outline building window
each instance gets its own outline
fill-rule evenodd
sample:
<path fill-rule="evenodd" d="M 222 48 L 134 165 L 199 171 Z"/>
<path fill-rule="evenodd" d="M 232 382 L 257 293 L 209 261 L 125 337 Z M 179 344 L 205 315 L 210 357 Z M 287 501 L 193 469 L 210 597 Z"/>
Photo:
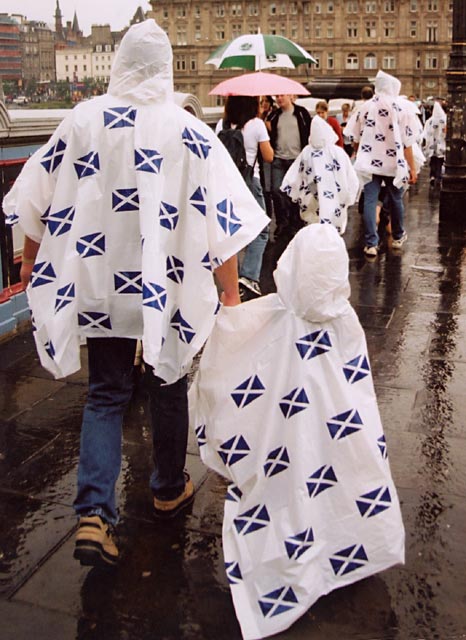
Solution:
<path fill-rule="evenodd" d="M 187 67 L 186 62 L 186 56 L 176 56 L 175 63 L 175 67 L 176 71 L 185 71 Z"/>
<path fill-rule="evenodd" d="M 163 10 L 163 19 L 168 19 L 169 15 L 168 8 L 165 7 Z"/>
<path fill-rule="evenodd" d="M 368 53 L 364 58 L 364 69 L 369 70 L 373 70 L 377 68 L 377 60 L 376 55 L 372 53 Z"/>
<path fill-rule="evenodd" d="M 110 52 L 111 50 L 111 46 L 110 44 L 106 44 L 105 46 L 105 50 L 106 52 Z"/>
<path fill-rule="evenodd" d="M 187 43 L 187 36 L 186 27 L 182 26 L 178 26 L 177 28 L 177 32 L 176 39 L 177 37 L 176 44 L 179 45 L 186 45 Z"/>
<path fill-rule="evenodd" d="M 422 69 L 421 68 L 421 56 L 419 53 L 416 55 L 415 68 L 418 70 Z"/>
<path fill-rule="evenodd" d="M 201 17 L 201 9 L 199 5 L 196 5 L 194 9 L 194 16 L 197 20 L 198 19 Z"/>
<path fill-rule="evenodd" d="M 382 65 L 383 69 L 394 70 L 396 67 L 395 57 L 391 54 L 387 54 L 383 56 Z"/>
<path fill-rule="evenodd" d="M 333 53 L 329 52 L 331 53 L 327 53 L 327 69 L 331 70 L 334 69 L 334 57 Z"/>
<path fill-rule="evenodd" d="M 280 26 L 280 35 L 284 37 L 286 37 L 286 25 L 282 23 Z"/>
<path fill-rule="evenodd" d="M 201 25 L 196 25 L 195 28 L 195 34 L 194 36 L 196 41 L 200 41 L 202 36 L 201 31 Z"/>
<path fill-rule="evenodd" d="M 321 23 L 315 23 L 314 28 L 314 37 L 318 39 L 321 38 Z"/>
<path fill-rule="evenodd" d="M 87 65 L 83 65 L 83 71 L 86 72 L 87 72 Z"/>
<path fill-rule="evenodd" d="M 320 14 L 322 11 L 321 3 L 315 3 L 314 8 L 314 12 Z"/>
<path fill-rule="evenodd" d="M 277 13 L 277 8 L 275 3 L 271 3 L 273 4 L 270 4 L 269 11 L 270 15 L 276 15 Z"/>
<path fill-rule="evenodd" d="M 395 35 L 395 23 L 394 21 L 384 22 L 384 27 L 383 29 L 384 33 L 384 37 L 389 38 L 393 38 Z"/>
<path fill-rule="evenodd" d="M 225 38 L 225 30 L 224 26 L 220 26 L 222 27 L 216 27 L 215 38 L 217 40 L 224 40 Z"/>
<path fill-rule="evenodd" d="M 295 40 L 298 38 L 298 26 L 297 24 L 293 24 L 291 28 L 291 38 Z"/>
<path fill-rule="evenodd" d="M 255 16 L 259 15 L 259 9 L 258 4 L 254 2 L 255 3 L 248 3 L 248 14 L 251 16 Z"/>
<path fill-rule="evenodd" d="M 313 68 L 318 69 L 320 68 L 320 54 L 313 53 L 310 55 L 312 55 L 316 62 L 314 63 Z"/>
<path fill-rule="evenodd" d="M 305 24 L 304 27 L 303 31 L 304 33 L 304 40 L 309 40 L 310 38 L 310 28 L 308 24 Z"/>
<path fill-rule="evenodd" d="M 216 7 L 216 16 L 219 17 L 224 17 L 225 15 L 225 8 L 223 4 L 217 4 Z"/>
<path fill-rule="evenodd" d="M 438 0 L 429 0 L 427 3 L 427 11 L 432 12 L 437 12 L 438 10 Z"/>
<path fill-rule="evenodd" d="M 231 15 L 234 16 L 241 16 L 242 14 L 242 10 L 241 3 L 233 3 L 231 6 Z"/>
<path fill-rule="evenodd" d="M 327 5 L 327 12 L 329 13 L 333 13 L 334 11 L 334 2 L 328 2 Z"/>
<path fill-rule="evenodd" d="M 298 11 L 297 8 L 297 4 L 296 2 L 292 2 L 290 8 L 290 12 L 292 15 L 296 15 Z"/>
<path fill-rule="evenodd" d="M 366 21 L 365 24 L 365 33 L 366 37 L 371 38 L 375 38 L 376 36 L 376 21 Z"/>
<path fill-rule="evenodd" d="M 334 28 L 333 24 L 328 23 L 326 28 L 327 38 L 331 39 L 332 38 L 334 37 Z"/>
<path fill-rule="evenodd" d="M 436 22 L 428 22 L 427 25 L 426 34 L 426 38 L 427 42 L 432 43 L 433 43 L 437 42 L 438 38 L 438 27 Z"/>
<path fill-rule="evenodd" d="M 309 15 L 311 12 L 311 2 L 304 2 L 303 5 L 303 12 L 305 15 Z"/>
<path fill-rule="evenodd" d="M 347 37 L 350 38 L 357 38 L 358 34 L 358 23 L 356 22 L 348 22 L 347 25 Z"/>
<path fill-rule="evenodd" d="M 97 46 L 96 44 L 96 52 L 101 52 L 102 50 L 102 45 L 98 44 Z"/>
<path fill-rule="evenodd" d="M 235 23 L 237 24 L 232 24 L 232 36 L 235 37 L 239 36 L 242 32 L 242 28 L 241 24 L 239 24 Z"/>
<path fill-rule="evenodd" d="M 286 15 L 287 11 L 287 8 L 285 3 L 281 3 L 280 8 L 280 14 L 282 15 Z"/>
<path fill-rule="evenodd" d="M 359 9 L 357 0 L 349 0 L 346 5 L 347 14 L 348 13 L 358 13 Z"/>
<path fill-rule="evenodd" d="M 65 72 L 69 72 L 69 65 L 65 65 Z"/>
<path fill-rule="evenodd" d="M 355 70 L 359 68 L 358 56 L 353 53 L 351 53 L 347 55 L 346 62 L 346 69 L 349 70 Z"/>
<path fill-rule="evenodd" d="M 365 12 L 368 13 L 376 13 L 377 9 L 377 3 L 373 1 L 366 1 L 365 6 Z"/>
<path fill-rule="evenodd" d="M 437 54 L 431 52 L 426 54 L 426 69 L 430 69 L 430 70 L 439 68 L 438 67 L 438 61 Z"/>
<path fill-rule="evenodd" d="M 443 69 L 447 69 L 449 65 L 449 54 L 443 54 Z"/>
<path fill-rule="evenodd" d="M 395 4 L 394 0 L 385 0 L 384 5 L 384 11 L 387 12 L 394 12 L 395 10 Z"/>
<path fill-rule="evenodd" d="M 418 9 L 418 4 L 417 0 L 411 0 L 410 3 L 410 11 L 412 12 L 416 12 Z"/>
<path fill-rule="evenodd" d="M 417 37 L 417 22 L 415 21 L 411 21 L 410 24 L 410 37 L 415 38 Z"/>

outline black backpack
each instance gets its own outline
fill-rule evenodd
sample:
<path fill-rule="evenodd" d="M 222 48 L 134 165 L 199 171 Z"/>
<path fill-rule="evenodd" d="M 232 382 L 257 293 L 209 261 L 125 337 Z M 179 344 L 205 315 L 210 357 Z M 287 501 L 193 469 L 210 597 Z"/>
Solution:
<path fill-rule="evenodd" d="M 223 129 L 219 131 L 218 136 L 219 138 L 227 149 L 234 162 L 244 179 L 249 188 L 252 189 L 253 167 L 248 164 L 247 161 L 243 135 L 241 130 L 237 128 L 231 128 L 228 122 L 225 122 Z"/>

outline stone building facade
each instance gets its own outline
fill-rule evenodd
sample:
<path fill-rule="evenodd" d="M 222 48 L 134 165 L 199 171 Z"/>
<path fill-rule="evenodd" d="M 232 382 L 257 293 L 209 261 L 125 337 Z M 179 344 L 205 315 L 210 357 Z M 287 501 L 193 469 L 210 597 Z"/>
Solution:
<path fill-rule="evenodd" d="M 34 80 L 44 83 L 55 81 L 55 35 L 45 22 L 39 21 L 24 21 L 21 26 L 21 36 L 23 56 L 22 65 L 22 75 L 24 81 Z"/>
<path fill-rule="evenodd" d="M 207 95 L 213 85 L 238 71 L 218 71 L 205 63 L 210 54 L 220 45 L 241 34 L 258 32 L 282 35 L 299 43 L 318 60 L 318 65 L 306 66 L 302 65 L 295 70 L 279 70 L 284 74 L 304 83 L 325 78 L 373 77 L 379 68 L 397 76 L 401 80 L 403 93 L 425 99 L 430 96 L 446 95 L 445 72 L 448 62 L 452 32 L 452 1 L 446 0 L 286 0 L 272 2 L 261 0 L 236 1 L 218 0 L 150 0 L 151 8 L 147 17 L 153 17 L 166 31 L 173 45 L 176 89 L 196 94 L 203 105 L 214 106 L 218 100 Z"/>

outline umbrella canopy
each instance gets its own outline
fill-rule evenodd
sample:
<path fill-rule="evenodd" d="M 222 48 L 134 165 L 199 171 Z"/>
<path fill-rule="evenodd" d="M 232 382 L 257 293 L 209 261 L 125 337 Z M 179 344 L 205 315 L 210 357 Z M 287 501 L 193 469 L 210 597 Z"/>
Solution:
<path fill-rule="evenodd" d="M 223 96 L 240 95 L 249 96 L 272 95 L 309 95 L 309 91 L 302 85 L 298 82 L 286 77 L 271 73 L 261 72 L 256 72 L 237 76 L 224 80 L 214 87 L 209 93 L 209 95 L 219 95 Z"/>
<path fill-rule="evenodd" d="M 246 34 L 238 37 L 216 49 L 208 59 L 205 64 L 212 64 L 219 68 L 241 68 L 253 71 L 269 68 L 295 68 L 298 64 L 309 63 L 316 63 L 316 61 L 310 54 L 297 44 L 282 36 L 261 34 Z"/>

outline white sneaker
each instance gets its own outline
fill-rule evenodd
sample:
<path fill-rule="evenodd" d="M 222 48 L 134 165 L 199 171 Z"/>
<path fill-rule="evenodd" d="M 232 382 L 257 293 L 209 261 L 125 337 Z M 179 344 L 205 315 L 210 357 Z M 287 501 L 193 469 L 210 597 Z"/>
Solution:
<path fill-rule="evenodd" d="M 258 283 L 246 277 L 243 276 L 239 278 L 239 284 L 250 292 L 254 294 L 255 296 L 260 297 L 262 294 Z"/>
<path fill-rule="evenodd" d="M 366 256 L 375 257 L 378 255 L 378 247 L 376 246 L 365 246 L 364 249 L 364 253 Z"/>
<path fill-rule="evenodd" d="M 401 237 L 397 239 L 393 239 L 392 242 L 392 249 L 401 249 L 403 244 L 405 243 L 408 237 L 406 231 L 404 231 Z"/>

